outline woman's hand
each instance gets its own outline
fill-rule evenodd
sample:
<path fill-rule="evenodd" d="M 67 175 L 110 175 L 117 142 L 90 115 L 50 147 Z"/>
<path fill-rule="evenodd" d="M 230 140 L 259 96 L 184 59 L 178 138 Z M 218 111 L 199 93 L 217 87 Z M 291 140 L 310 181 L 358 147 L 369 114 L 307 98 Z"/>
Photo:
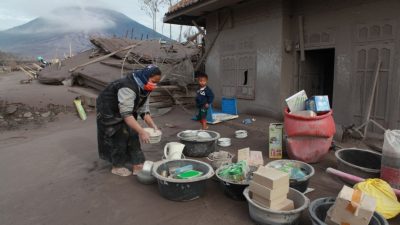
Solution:
<path fill-rule="evenodd" d="M 139 133 L 139 137 L 140 141 L 142 141 L 144 143 L 149 143 L 150 139 L 150 134 L 144 130 L 142 129 L 141 133 L 140 131 Z"/>

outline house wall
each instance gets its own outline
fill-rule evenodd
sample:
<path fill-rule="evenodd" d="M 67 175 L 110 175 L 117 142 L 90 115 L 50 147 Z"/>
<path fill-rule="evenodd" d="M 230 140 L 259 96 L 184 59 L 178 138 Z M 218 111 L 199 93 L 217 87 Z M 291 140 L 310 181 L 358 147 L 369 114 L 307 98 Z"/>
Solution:
<path fill-rule="evenodd" d="M 306 41 L 306 49 L 335 48 L 335 64 L 333 101 L 334 117 L 336 122 L 343 125 L 360 124 L 364 121 L 363 116 L 366 111 L 368 96 L 371 92 L 374 72 L 380 55 L 382 63 L 380 69 L 375 101 L 372 111 L 371 117 L 387 128 L 400 128 L 399 120 L 400 116 L 399 109 L 399 79 L 400 69 L 397 65 L 399 61 L 399 23 L 400 1 L 394 0 L 357 0 L 349 1 L 331 0 L 327 1 L 307 0 L 294 1 L 293 7 L 292 28 L 292 40 L 297 44 L 299 39 L 298 30 L 298 16 L 302 15 L 304 19 L 304 34 Z M 322 34 L 325 38 L 323 42 Z"/>
<path fill-rule="evenodd" d="M 283 30 L 283 23 L 282 2 L 278 1 L 252 1 L 244 3 L 229 10 L 222 11 L 209 15 L 207 19 L 207 33 L 206 46 L 211 44 L 218 33 L 217 26 L 221 27 L 224 22 L 225 18 L 229 18 L 219 35 L 206 61 L 206 71 L 209 75 L 209 84 L 217 96 L 216 103 L 217 105 L 223 96 L 232 96 L 238 94 L 247 99 L 238 98 L 238 109 L 242 113 L 262 114 L 277 117 L 281 117 L 282 105 L 281 96 L 282 82 L 282 78 L 281 74 L 282 70 L 283 54 L 282 45 L 284 37 Z M 255 76 L 248 78 L 248 87 L 243 87 L 235 88 L 235 84 L 243 85 L 243 71 L 249 67 L 248 76 Z M 245 95 L 254 91 L 254 98 Z M 254 84 L 253 88 L 250 84 Z"/>
<path fill-rule="evenodd" d="M 305 50 L 335 48 L 335 57 L 333 103 L 334 116 L 336 123 L 346 125 L 362 123 L 367 101 L 372 85 L 372 79 L 379 55 L 381 55 L 382 65 L 379 75 L 377 94 L 371 116 L 384 126 L 392 129 L 400 127 L 400 77 L 399 56 L 400 0 L 354 0 L 350 1 L 334 0 L 295 0 L 267 1 L 253 0 L 233 7 L 227 10 L 211 13 L 207 18 L 207 29 L 206 46 L 211 44 L 215 37 L 219 35 L 206 61 L 206 71 L 209 75 L 210 84 L 217 96 L 217 106 L 222 96 L 239 95 L 238 104 L 239 111 L 243 113 L 260 114 L 281 118 L 285 98 L 298 91 L 299 43 L 299 16 L 303 16 Z M 248 75 L 254 75 L 254 79 L 248 80 L 247 86 L 254 84 L 254 90 L 248 87 L 236 87 L 243 82 L 243 67 L 252 68 L 253 64 L 254 59 L 254 69 L 248 69 Z M 218 30 L 224 23 L 224 18 L 229 18 L 223 28 Z M 254 91 L 254 97 L 244 97 Z M 239 96 L 244 91 L 245 96 Z"/>

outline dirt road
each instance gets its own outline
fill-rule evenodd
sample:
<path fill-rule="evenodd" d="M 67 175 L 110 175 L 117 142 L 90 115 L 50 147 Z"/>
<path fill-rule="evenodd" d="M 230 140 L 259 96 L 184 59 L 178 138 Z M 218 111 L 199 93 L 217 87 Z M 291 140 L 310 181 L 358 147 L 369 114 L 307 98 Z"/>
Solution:
<path fill-rule="evenodd" d="M 145 224 L 155 225 L 160 224 L 182 225 L 195 224 L 236 224 L 240 225 L 253 224 L 248 215 L 247 203 L 230 199 L 225 196 L 215 181 L 209 179 L 205 196 L 191 202 L 175 202 L 167 200 L 160 196 L 156 185 L 143 185 L 137 182 L 134 177 L 118 177 L 110 173 L 110 165 L 98 158 L 97 151 L 95 117 L 93 112 L 88 114 L 88 121 L 81 121 L 73 111 L 56 114 L 52 122 L 47 122 L 34 126 L 22 126 L 9 130 L 0 131 L 0 176 L 2 180 L 0 186 L 0 224 L 9 225 L 13 224 L 20 225 L 36 224 L 47 225 L 97 225 L 116 224 L 120 225 Z M 267 126 L 271 120 L 267 118 L 257 117 L 257 121 L 250 125 L 240 124 L 243 117 L 231 122 L 210 126 L 210 129 L 220 132 L 223 137 L 232 137 L 232 146 L 224 149 L 234 153 L 238 148 L 249 147 L 254 150 L 262 150 L 265 156 L 267 145 Z M 176 107 L 168 114 L 154 119 L 163 132 L 162 143 L 142 146 L 148 160 L 161 160 L 163 146 L 169 141 L 177 141 L 176 134 L 181 130 L 199 128 L 199 124 L 190 120 L 191 115 Z M 330 196 L 336 196 L 343 184 L 324 173 L 325 168 L 329 166 L 335 167 L 333 152 L 321 164 L 315 164 L 316 173 L 309 186 L 317 190 L 306 195 L 311 199 Z M 50 100 L 48 94 L 64 96 L 51 103 L 72 105 L 73 94 L 67 92 L 65 87 L 44 86 L 39 84 L 28 86 L 17 85 L 7 78 L 16 88 L 22 89 L 17 101 L 26 104 L 36 104 L 32 100 L 24 102 L 24 95 L 30 95 L 25 91 L 31 89 L 46 95 L 42 98 Z M 234 130 L 245 127 L 249 132 L 249 138 L 241 140 L 234 138 Z M 307 212 L 303 212 L 301 224 L 310 224 Z M 1 97 L 9 100 L 17 98 L 3 91 Z M 167 127 L 165 123 L 174 124 L 174 128 Z M 4 84 L 4 77 L 0 82 Z"/>

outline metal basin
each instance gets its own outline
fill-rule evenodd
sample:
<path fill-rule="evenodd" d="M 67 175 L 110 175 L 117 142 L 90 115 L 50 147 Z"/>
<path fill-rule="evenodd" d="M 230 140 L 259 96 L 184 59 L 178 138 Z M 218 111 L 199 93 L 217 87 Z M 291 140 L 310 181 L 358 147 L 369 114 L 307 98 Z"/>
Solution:
<path fill-rule="evenodd" d="M 338 165 L 338 169 L 344 172 L 357 176 L 364 178 L 375 178 L 380 177 L 381 159 L 382 155 L 376 152 L 369 150 L 353 148 L 348 148 L 346 149 L 341 149 L 335 152 L 335 157 L 336 155 Z"/>
<path fill-rule="evenodd" d="M 153 176 L 157 179 L 160 193 L 162 196 L 170 200 L 177 201 L 187 201 L 196 199 L 200 197 L 204 193 L 206 185 L 206 180 L 210 178 L 214 175 L 214 171 L 212 167 L 208 164 L 197 160 L 187 159 L 180 159 L 176 160 L 167 160 L 161 161 L 154 163 L 152 172 Z M 168 171 L 171 167 L 179 168 L 187 165 L 192 165 L 194 170 L 203 172 L 203 176 L 187 179 L 177 179 L 173 178 L 165 177 L 161 175 L 164 170 Z"/>
<path fill-rule="evenodd" d="M 302 212 L 308 207 L 310 201 L 305 195 L 294 189 L 290 188 L 288 195 L 289 199 L 293 200 L 295 209 L 287 211 L 280 211 L 268 209 L 260 206 L 253 201 L 249 196 L 249 188 L 246 188 L 243 193 L 248 202 L 250 217 L 259 225 L 295 225 L 299 224 L 300 217 Z"/>
<path fill-rule="evenodd" d="M 210 138 L 199 138 L 195 135 L 188 135 L 183 131 L 178 133 L 177 136 L 179 139 L 181 143 L 185 144 L 185 149 L 184 147 L 183 153 L 185 156 L 194 157 L 206 157 L 211 153 L 216 151 L 217 149 L 217 139 L 221 138 L 218 132 L 206 130 L 201 130 L 202 132 L 206 132 L 212 137 Z M 197 130 L 193 132 L 200 132 L 200 130 Z"/>

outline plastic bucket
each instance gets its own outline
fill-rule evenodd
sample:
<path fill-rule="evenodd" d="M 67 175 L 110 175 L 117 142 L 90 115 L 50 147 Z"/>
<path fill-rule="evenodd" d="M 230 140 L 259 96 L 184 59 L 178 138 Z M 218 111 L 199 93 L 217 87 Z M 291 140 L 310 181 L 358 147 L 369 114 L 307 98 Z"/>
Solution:
<path fill-rule="evenodd" d="M 344 149 L 341 149 L 335 152 L 335 157 L 336 155 L 338 165 L 338 169 L 344 172 L 363 178 L 376 178 L 380 177 L 381 159 L 382 155 L 376 152 L 369 150 L 353 148 L 348 148 Z"/>
<path fill-rule="evenodd" d="M 210 178 L 214 175 L 214 171 L 212 167 L 208 164 L 197 160 L 187 159 L 181 159 L 177 160 L 167 160 L 161 161 L 154 163 L 152 172 L 153 176 L 157 179 L 160 193 L 162 196 L 170 200 L 177 201 L 187 201 L 196 199 L 200 197 L 204 193 L 206 185 L 206 180 Z M 177 168 L 182 167 L 188 165 L 192 165 L 194 170 L 200 171 L 204 174 L 198 177 L 187 179 L 179 179 L 167 177 L 162 176 L 162 172 L 168 170 L 173 167 Z"/>
<path fill-rule="evenodd" d="M 227 180 L 223 178 L 218 175 L 219 171 L 225 167 L 219 167 L 216 171 L 215 173 L 218 180 L 222 189 L 227 196 L 235 200 L 240 200 L 244 201 L 245 199 L 244 194 L 243 196 L 243 191 L 249 186 L 249 182 L 241 183 L 235 183 L 231 181 Z"/>
<path fill-rule="evenodd" d="M 310 178 L 314 175 L 315 171 L 313 167 L 310 165 L 306 163 L 300 161 L 294 160 L 276 160 L 270 162 L 266 164 L 267 167 L 276 168 L 280 165 L 287 163 L 291 163 L 307 175 L 304 178 L 300 179 L 290 179 L 290 187 L 295 189 L 303 193 L 307 190 Z"/>
<path fill-rule="evenodd" d="M 325 220 L 327 213 L 327 212 L 331 206 L 333 206 L 335 199 L 334 197 L 328 197 L 324 198 L 320 198 L 313 201 L 311 203 L 308 210 L 313 225 L 326 225 Z M 375 211 L 369 225 L 389 225 L 385 218 Z"/>

